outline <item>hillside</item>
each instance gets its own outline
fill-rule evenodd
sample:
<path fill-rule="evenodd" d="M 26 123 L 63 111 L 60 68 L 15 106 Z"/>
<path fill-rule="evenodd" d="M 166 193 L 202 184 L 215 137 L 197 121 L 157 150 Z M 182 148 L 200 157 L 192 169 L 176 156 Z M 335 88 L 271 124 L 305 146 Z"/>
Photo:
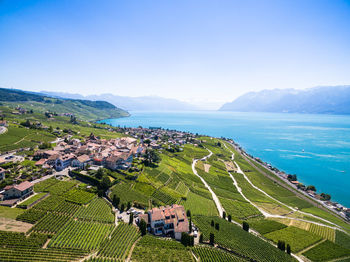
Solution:
<path fill-rule="evenodd" d="M 42 113 L 12 114 L 10 109 L 2 105 L 0 109 L 8 125 L 6 134 L 0 135 L 0 146 L 8 150 L 16 150 L 15 154 L 25 157 L 22 162 L 10 162 L 0 166 L 6 170 L 0 189 L 17 182 L 33 181 L 35 194 L 13 208 L 0 206 L 0 261 L 189 261 L 230 261 L 237 262 L 258 261 L 264 262 L 297 261 L 292 256 L 274 246 L 282 239 L 291 249 L 292 254 L 303 261 L 326 261 L 346 259 L 350 256 L 350 225 L 332 213 L 317 207 L 315 201 L 301 193 L 238 150 L 231 140 L 206 137 L 178 131 L 123 128 L 80 121 L 76 124 L 71 123 L 69 117 L 61 116 L 48 118 Z M 49 175 L 57 172 L 51 167 L 42 168 L 36 161 L 37 146 L 52 141 L 59 141 L 53 149 L 63 154 L 77 154 L 88 144 L 93 144 L 96 149 L 110 150 L 114 153 L 121 149 L 110 145 L 122 136 L 132 136 L 138 139 L 154 140 L 163 150 L 153 149 L 153 153 L 158 156 L 149 162 L 147 153 L 135 157 L 128 168 L 122 170 L 98 169 L 89 165 L 73 171 L 57 180 Z M 141 225 L 137 223 L 138 215 L 152 208 L 176 204 L 184 207 L 195 229 L 199 231 L 194 244 L 161 237 L 155 237 L 150 233 L 143 235 Z M 27 119 L 32 123 L 39 122 L 48 127 L 54 125 L 54 129 L 34 126 L 26 127 L 20 124 Z M 242 229 L 242 221 L 251 226 L 249 232 Z M 176 139 L 184 141 L 178 146 Z M 214 246 L 210 244 L 212 238 Z"/>
<path fill-rule="evenodd" d="M 122 117 L 129 116 L 129 113 L 105 101 L 95 101 L 75 99 L 68 99 L 54 98 L 39 94 L 22 91 L 20 90 L 0 88 L 0 103 L 14 108 L 18 106 L 27 110 L 34 110 L 38 112 L 51 112 L 59 114 L 70 113 L 82 120 L 93 121 L 101 119 Z"/>
<path fill-rule="evenodd" d="M 350 114 L 350 86 L 328 86 L 323 87 L 317 87 L 304 90 L 286 89 L 265 90 L 258 92 L 252 92 L 242 95 L 232 102 L 224 104 L 219 110 L 224 111 L 258 112 L 277 112 L 300 113 L 332 114 Z"/>
<path fill-rule="evenodd" d="M 125 96 L 118 96 L 111 94 L 91 95 L 87 96 L 83 96 L 79 94 L 72 94 L 68 93 L 56 92 L 43 91 L 40 93 L 50 96 L 59 98 L 82 99 L 97 100 L 101 100 L 106 101 L 126 110 L 133 111 L 184 111 L 199 110 L 196 106 L 179 100 L 154 96 L 131 97 Z"/>

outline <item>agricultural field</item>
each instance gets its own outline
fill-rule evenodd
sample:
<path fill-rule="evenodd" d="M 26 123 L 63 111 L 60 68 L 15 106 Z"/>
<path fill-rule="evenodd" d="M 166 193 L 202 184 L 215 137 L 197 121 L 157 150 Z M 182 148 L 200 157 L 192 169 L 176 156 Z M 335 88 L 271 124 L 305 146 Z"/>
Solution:
<path fill-rule="evenodd" d="M 310 226 L 309 231 L 314 234 L 317 235 L 318 235 L 325 239 L 329 240 L 333 242 L 335 242 L 335 230 L 331 228 L 326 227 L 314 224 L 310 224 Z"/>
<path fill-rule="evenodd" d="M 149 235 L 145 235 L 147 236 L 142 237 L 140 241 L 138 241 L 133 251 L 132 255 L 131 260 L 140 262 L 149 261 L 166 262 L 170 261 L 179 262 L 193 262 L 195 261 L 190 252 L 190 250 L 185 247 L 180 243 L 176 241 L 159 238 L 154 237 Z"/>
<path fill-rule="evenodd" d="M 121 205 L 123 202 L 125 206 L 128 202 L 134 203 L 138 203 L 145 207 L 149 207 L 148 206 L 149 197 L 148 197 L 137 191 L 131 188 L 132 185 L 128 183 L 121 182 L 112 187 L 110 196 L 112 199 L 114 195 L 115 195 L 120 198 Z"/>
<path fill-rule="evenodd" d="M 37 192 L 47 192 L 47 189 L 52 186 L 59 182 L 59 180 L 52 178 L 50 178 L 35 184 L 34 187 L 34 191 Z"/>
<path fill-rule="evenodd" d="M 34 209 L 35 208 L 32 208 L 25 211 L 25 212 L 17 216 L 16 220 L 28 223 L 34 224 L 46 215 L 46 211 Z"/>
<path fill-rule="evenodd" d="M 290 245 L 291 247 L 292 252 L 296 253 L 316 243 L 322 239 L 322 237 L 310 233 L 310 232 L 291 226 L 263 235 L 267 238 L 272 240 L 276 243 L 280 240 L 285 241 L 285 243 Z"/>
<path fill-rule="evenodd" d="M 249 260 L 234 255 L 228 252 L 226 252 L 222 250 L 206 246 L 197 246 L 199 247 L 194 247 L 192 250 L 196 257 L 200 259 L 201 262 L 220 262 L 225 261 L 240 262 L 244 262 Z"/>
<path fill-rule="evenodd" d="M 350 249 L 350 237 L 349 235 L 344 233 L 345 232 L 337 231 L 336 232 L 335 239 L 335 243 L 345 248 Z"/>
<path fill-rule="evenodd" d="M 257 217 L 262 216 L 262 215 L 257 208 L 256 208 L 248 202 L 239 201 L 225 198 L 218 197 L 222 205 L 225 210 L 227 215 L 230 215 L 234 218 L 238 218 L 236 219 L 240 220 L 246 219 L 252 217 Z"/>
<path fill-rule="evenodd" d="M 76 211 L 75 217 L 76 217 L 83 220 L 88 220 L 105 223 L 114 223 L 114 217 L 110 204 L 105 201 L 104 199 L 100 198 L 96 198 L 90 202 L 87 206 L 81 206 L 77 212 Z"/>
<path fill-rule="evenodd" d="M 64 195 L 65 200 L 81 205 L 89 203 L 95 196 L 95 194 L 83 190 L 77 189 L 73 189 L 71 190 L 65 194 Z"/>
<path fill-rule="evenodd" d="M 73 248 L 85 250 L 94 250 L 99 248 L 103 240 L 110 234 L 114 227 L 114 225 L 103 224 L 92 222 L 86 222 L 80 221 L 70 220 L 52 239 L 49 244 L 49 247 L 66 248 Z"/>
<path fill-rule="evenodd" d="M 213 233 L 215 237 L 215 243 L 221 246 L 229 249 L 247 258 L 263 262 L 270 262 L 277 261 L 275 262 L 286 261 L 293 261 L 293 258 L 284 252 L 281 251 L 263 240 L 256 237 L 234 224 L 222 219 L 217 217 L 213 217 L 195 216 L 193 220 L 200 230 L 204 237 L 204 241 L 209 241 L 209 234 Z M 219 231 L 210 225 L 212 220 L 219 225 Z"/>
<path fill-rule="evenodd" d="M 350 251 L 349 249 L 345 249 L 342 247 L 330 241 L 327 240 L 309 250 L 302 254 L 313 261 L 317 262 L 318 261 L 327 261 L 333 259 L 346 257 L 350 256 Z"/>
<path fill-rule="evenodd" d="M 70 218 L 68 216 L 55 214 L 53 213 L 49 213 L 43 217 L 32 229 L 32 231 L 48 234 L 54 234 L 64 227 L 64 225 L 68 222 Z"/>
<path fill-rule="evenodd" d="M 250 227 L 257 231 L 261 234 L 263 235 L 268 233 L 282 229 L 287 227 L 287 226 L 283 224 L 273 220 L 262 219 L 260 220 L 250 221 L 249 223 Z"/>
<path fill-rule="evenodd" d="M 31 236 L 27 236 L 23 233 L 0 231 L 0 248 L 12 248 L 21 247 L 34 248 L 38 248 L 42 247 L 47 240 L 47 236 L 43 234 L 33 233 L 29 235 Z"/>
<path fill-rule="evenodd" d="M 15 219 L 20 215 L 25 212 L 25 210 L 17 208 L 13 208 L 4 206 L 0 206 L 0 217 L 5 218 Z"/>
<path fill-rule="evenodd" d="M 215 205 L 213 200 L 210 200 L 194 193 L 190 191 L 188 194 L 186 201 L 182 200 L 179 203 L 184 205 L 185 209 L 190 210 L 193 215 L 204 215 L 209 216 L 216 215 L 219 213 L 218 212 Z"/>
<path fill-rule="evenodd" d="M 81 250 L 67 249 L 58 249 L 52 248 L 40 249 L 36 249 L 24 247 L 17 247 L 15 248 L 0 248 L 0 261 L 17 262 L 25 262 L 32 261 L 43 262 L 41 261 L 50 262 L 64 262 L 75 261 L 82 258 L 86 256 L 86 252 Z"/>
<path fill-rule="evenodd" d="M 118 226 L 112 234 L 110 238 L 108 238 L 103 242 L 97 256 L 124 260 L 126 257 L 130 249 L 133 244 L 140 236 L 138 230 L 135 226 L 124 224 L 126 223 L 122 223 L 118 225 Z"/>

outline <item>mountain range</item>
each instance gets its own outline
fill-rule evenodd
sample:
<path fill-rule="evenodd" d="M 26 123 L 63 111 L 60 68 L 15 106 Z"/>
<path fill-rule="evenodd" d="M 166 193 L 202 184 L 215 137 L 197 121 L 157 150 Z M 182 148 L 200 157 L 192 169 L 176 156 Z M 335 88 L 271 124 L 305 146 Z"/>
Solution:
<path fill-rule="evenodd" d="M 232 102 L 226 103 L 218 110 L 223 111 L 257 112 L 276 112 L 299 113 L 333 114 L 350 114 L 350 86 L 323 86 L 321 87 L 316 87 L 303 90 L 289 89 L 281 89 L 265 90 L 257 92 L 249 92 L 239 97 Z"/>
<path fill-rule="evenodd" d="M 197 107 L 188 103 L 174 99 L 164 98 L 156 96 L 145 96 L 137 97 L 119 96 L 111 94 L 107 94 L 93 95 L 84 96 L 79 94 L 75 94 L 60 92 L 41 91 L 42 94 L 49 96 L 58 98 L 81 99 L 93 100 L 94 101 L 99 100 L 106 101 L 120 108 L 130 111 L 189 111 L 198 110 Z"/>

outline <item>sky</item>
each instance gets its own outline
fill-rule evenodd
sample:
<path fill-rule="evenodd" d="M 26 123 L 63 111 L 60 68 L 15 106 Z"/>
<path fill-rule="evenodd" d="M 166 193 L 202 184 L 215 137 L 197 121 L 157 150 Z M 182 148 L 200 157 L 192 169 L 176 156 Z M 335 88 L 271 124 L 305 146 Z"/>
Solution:
<path fill-rule="evenodd" d="M 236 1 L 232 0 L 127 0 L 123 1 L 91 0 L 52 0 L 48 1 L 20 0 L 0 0 L 0 87 L 35 91 L 48 91 L 78 93 L 85 95 L 107 93 L 125 96 L 142 96 L 153 95 L 177 99 L 212 108 L 233 100 L 244 93 L 266 89 L 287 88 L 303 89 L 323 85 L 350 85 L 350 1 L 332 0 L 273 0 L 269 1 L 255 0 Z"/>

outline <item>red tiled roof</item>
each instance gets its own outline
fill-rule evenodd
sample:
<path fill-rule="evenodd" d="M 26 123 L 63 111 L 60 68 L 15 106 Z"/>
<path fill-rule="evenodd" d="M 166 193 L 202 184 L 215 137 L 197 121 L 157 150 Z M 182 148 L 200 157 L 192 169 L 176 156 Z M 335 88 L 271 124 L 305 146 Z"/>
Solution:
<path fill-rule="evenodd" d="M 33 186 L 34 185 L 30 182 L 28 181 L 24 181 L 26 182 L 23 182 L 18 185 L 13 185 L 7 186 L 3 189 L 8 190 L 10 190 L 8 189 L 14 188 L 20 191 L 23 191 Z"/>

